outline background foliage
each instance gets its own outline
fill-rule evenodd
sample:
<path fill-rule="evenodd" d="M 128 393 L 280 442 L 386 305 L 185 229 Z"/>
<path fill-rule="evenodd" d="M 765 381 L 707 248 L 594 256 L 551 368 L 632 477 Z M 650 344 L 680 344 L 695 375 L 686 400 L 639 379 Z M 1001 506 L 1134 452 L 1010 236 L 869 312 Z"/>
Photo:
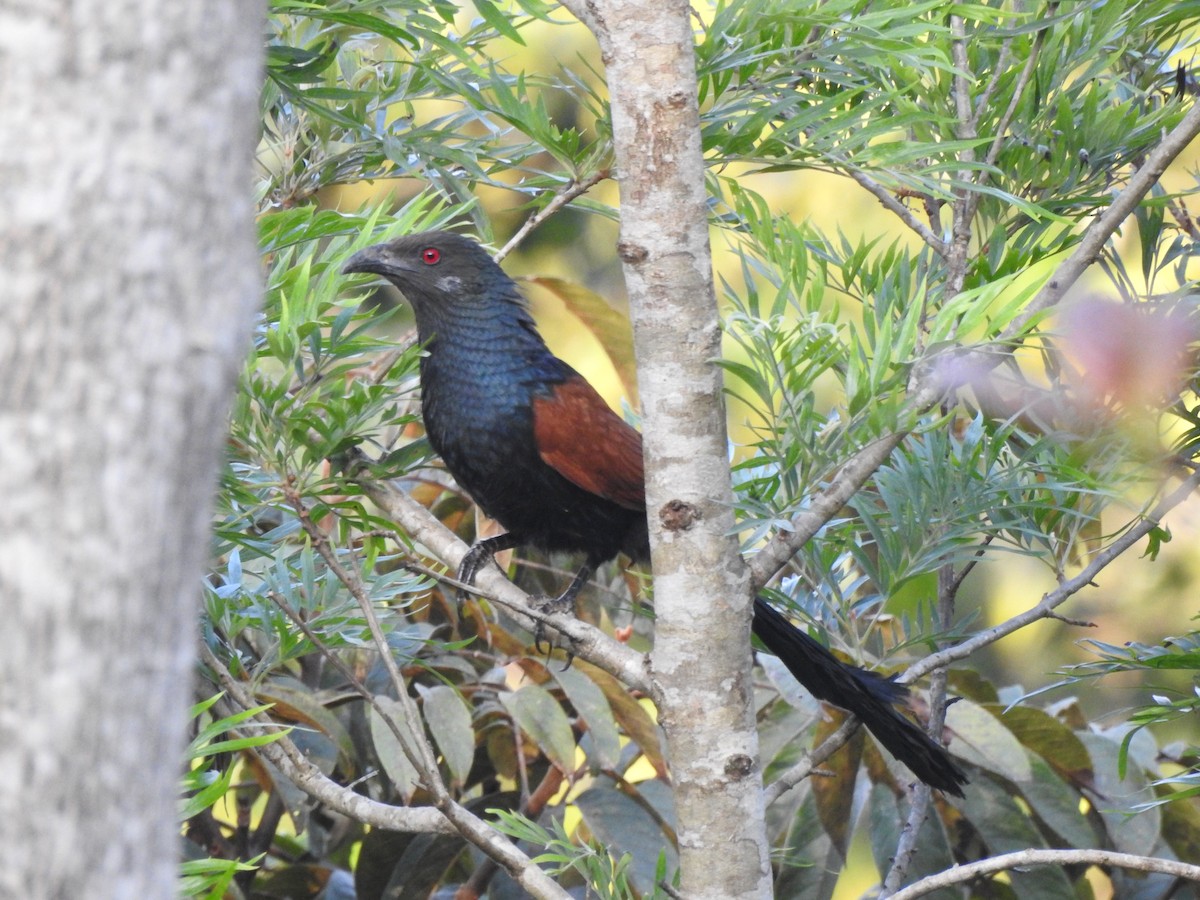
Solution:
<path fill-rule="evenodd" d="M 1172 535 L 1164 526 L 1121 544 L 1179 478 L 1195 472 L 1200 420 L 1194 393 L 1191 176 L 1160 184 L 1103 254 L 1097 278 L 1076 298 L 1075 317 L 1027 314 L 1045 280 L 1192 102 L 1190 75 L 1175 68 L 1192 54 L 1198 11 L 1179 2 L 987 3 L 748 0 L 700 8 L 697 57 L 713 229 L 727 314 L 726 378 L 740 438 L 732 456 L 747 554 L 792 520 L 861 447 L 901 427 L 914 430 L 866 486 L 791 562 L 774 595 L 848 658 L 889 672 L 993 625 L 977 601 L 998 571 L 1036 565 L 1060 588 L 1106 551 L 1154 557 Z M 538 272 L 577 272 L 611 256 L 612 164 L 605 90 L 576 23 L 549 3 L 273 0 L 263 98 L 259 224 L 267 299 L 234 412 L 205 612 L 205 641 L 220 666 L 250 687 L 320 771 L 378 801 L 416 806 L 431 800 L 403 744 L 418 734 L 431 742 L 448 790 L 542 860 L 566 886 L 607 896 L 654 896 L 674 872 L 671 794 L 653 709 L 600 667 L 534 653 L 530 636 L 483 600 L 458 606 L 437 562 L 365 498 L 362 479 L 397 482 L 467 540 L 474 532 L 472 511 L 422 440 L 407 309 L 338 273 L 352 251 L 402 233 L 453 226 L 555 255 Z M 973 776 L 964 801 L 936 800 L 908 869 L 909 880 L 963 861 L 1029 847 L 1101 847 L 1161 858 L 1200 859 L 1196 774 L 1196 636 L 1092 642 L 1093 661 L 1056 673 L 1056 658 L 1031 658 L 1014 679 L 986 677 L 969 657 L 940 678 L 921 697 Z M 229 896 L 422 897 L 452 885 L 503 898 L 521 893 L 458 836 L 374 831 L 319 806 L 244 745 L 226 746 L 237 773 L 219 804 L 190 810 L 185 832 L 206 856 L 257 861 L 224 888 Z M 848 896 L 891 864 L 911 800 L 904 777 L 862 733 L 769 808 L 780 897 Z M 787 770 L 841 723 L 765 655 L 758 701 L 766 781 Z M 1173 879 L 1079 868 L 1028 868 L 945 896 L 1186 896 Z M 544 279 L 533 294 L 539 311 L 564 307 L 599 354 L 597 379 L 630 397 L 631 361 L 622 329 L 597 294 L 612 277 L 598 271 L 587 284 Z M 639 579 L 612 568 L 589 590 L 580 614 L 642 649 L 652 633 Z M 804 222 L 779 198 L 829 178 L 892 214 L 870 232 L 831 211 Z M 404 721 L 358 599 L 373 606 L 422 720 Z M 1129 698 L 1095 705 L 1092 676 L 1148 669 L 1155 687 Z M 955 393 L 916 419 L 905 403 L 911 380 L 940 365 Z M 956 367 L 950 348 L 996 341 L 1020 350 L 994 366 Z M 552 560 L 516 567 L 522 586 L 562 583 Z M 1057 623 L 1056 640 L 1077 640 L 1079 623 Z M 189 883 L 194 894 L 220 896 L 214 879 Z M 1146 610 L 1170 597 L 1123 597 Z M 1037 691 L 1066 678 L 1074 693 Z M 1041 591 L 1022 591 L 1021 608 L 1035 606 Z M 1145 726 L 1174 721 L 1173 737 Z"/>

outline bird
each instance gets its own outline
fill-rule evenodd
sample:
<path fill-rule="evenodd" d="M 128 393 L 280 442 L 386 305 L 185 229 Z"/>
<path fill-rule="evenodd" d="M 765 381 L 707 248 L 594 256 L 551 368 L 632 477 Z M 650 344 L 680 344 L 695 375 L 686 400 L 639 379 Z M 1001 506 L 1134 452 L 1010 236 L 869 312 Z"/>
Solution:
<path fill-rule="evenodd" d="M 406 235 L 359 250 L 344 263 L 343 274 L 372 273 L 394 284 L 413 307 L 422 355 L 419 362 L 422 416 L 427 439 L 462 489 L 506 531 L 474 543 L 459 566 L 458 579 L 468 585 L 497 552 L 524 547 L 580 555 L 584 563 L 554 605 L 569 609 L 597 567 L 623 554 L 634 562 L 648 562 L 649 550 L 641 434 L 612 410 L 587 380 L 547 348 L 520 289 L 477 240 L 455 232 L 432 231 Z M 844 663 L 760 595 L 754 598 L 752 631 L 813 696 L 855 714 L 879 742 L 926 784 L 959 797 L 968 778 L 944 748 L 895 708 L 909 693 L 895 678 Z"/>

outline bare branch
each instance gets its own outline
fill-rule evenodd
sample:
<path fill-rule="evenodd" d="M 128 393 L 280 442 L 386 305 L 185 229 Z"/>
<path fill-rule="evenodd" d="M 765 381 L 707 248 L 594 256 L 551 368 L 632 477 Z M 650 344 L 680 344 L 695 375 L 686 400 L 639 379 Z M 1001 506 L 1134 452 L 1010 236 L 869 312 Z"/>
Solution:
<path fill-rule="evenodd" d="M 970 881 L 981 876 L 1020 867 L 1038 865 L 1094 865 L 1165 874 L 1200 882 L 1200 867 L 1177 861 L 1095 849 L 1067 850 L 1045 849 L 1029 849 L 1001 855 L 969 864 L 960 865 L 925 878 L 891 896 L 891 900 L 914 900 L 940 889 Z"/>
<path fill-rule="evenodd" d="M 399 807 L 381 803 L 336 783 L 327 777 L 298 750 L 287 735 L 277 741 L 254 748 L 254 752 L 273 765 L 291 782 L 315 800 L 336 811 L 372 827 L 399 832 L 452 834 L 456 830 L 440 811 L 431 807 Z M 248 710 L 260 705 L 242 682 L 235 678 L 206 645 L 201 644 L 200 651 L 204 663 L 213 671 L 233 703 L 241 710 Z M 284 731 L 284 727 L 261 717 L 257 721 L 271 731 Z M 243 737 L 253 733 L 243 728 L 233 730 Z"/>
<path fill-rule="evenodd" d="M 802 760 L 780 775 L 764 789 L 765 804 L 769 806 L 790 789 L 811 775 L 813 771 L 838 750 L 847 743 L 860 726 L 860 720 L 851 714 L 838 729 L 827 737 L 818 747 L 806 754 Z"/>
<path fill-rule="evenodd" d="M 940 257 L 945 258 L 949 248 L 929 227 L 925 225 L 899 200 L 889 191 L 861 170 L 845 163 L 847 174 L 861 186 L 877 198 L 882 205 L 897 216 L 909 228 L 913 231 Z"/>
<path fill-rule="evenodd" d="M 532 607 L 528 594 L 518 588 L 494 567 L 488 566 L 478 573 L 476 590 L 482 588 L 488 598 L 517 613 L 526 622 L 539 620 L 565 636 L 571 643 L 571 650 L 577 656 L 600 667 L 629 686 L 647 692 L 651 689 L 646 657 L 572 615 L 542 613 Z M 457 569 L 468 548 L 430 512 L 394 485 L 363 475 L 355 476 L 355 481 L 388 518 L 452 569 Z"/>
<path fill-rule="evenodd" d="M 1160 524 L 1161 519 L 1170 511 L 1190 497 L 1200 484 L 1200 470 L 1183 481 L 1178 488 L 1162 500 L 1138 523 L 1101 551 L 1075 576 L 1062 582 L 1056 589 L 1044 595 L 1038 604 L 1000 624 L 978 633 L 966 641 L 927 656 L 910 666 L 898 680 L 902 682 L 911 682 L 938 668 L 967 657 L 977 650 L 1040 619 L 1048 617 L 1052 611 L 1080 590 L 1092 583 L 1099 572 Z"/>
<path fill-rule="evenodd" d="M 563 207 L 589 190 L 598 183 L 610 177 L 609 168 L 603 168 L 579 182 L 570 179 L 543 208 L 527 219 L 505 245 L 494 254 L 495 261 L 499 263 L 517 247 L 531 231 Z"/>
<path fill-rule="evenodd" d="M 1105 244 L 1153 186 L 1158 183 L 1167 166 L 1200 134 L 1200 103 L 1194 103 L 1176 127 L 1162 139 L 1107 209 L 1089 226 L 1076 250 L 1058 267 L 1053 276 L 1038 293 L 1023 312 L 1004 331 L 1000 337 L 1001 342 L 1016 340 L 1033 319 L 1059 302 L 1065 293 L 1098 257 Z"/>

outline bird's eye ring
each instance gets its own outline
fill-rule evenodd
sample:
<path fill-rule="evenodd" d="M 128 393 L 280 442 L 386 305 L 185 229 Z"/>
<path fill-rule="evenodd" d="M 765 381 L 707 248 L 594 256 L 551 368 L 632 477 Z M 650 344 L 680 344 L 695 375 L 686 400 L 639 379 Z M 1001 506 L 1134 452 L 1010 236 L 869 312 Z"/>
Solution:
<path fill-rule="evenodd" d="M 434 247 L 427 247 L 422 251 L 421 256 L 422 261 L 428 265 L 435 265 L 441 260 L 441 251 Z"/>

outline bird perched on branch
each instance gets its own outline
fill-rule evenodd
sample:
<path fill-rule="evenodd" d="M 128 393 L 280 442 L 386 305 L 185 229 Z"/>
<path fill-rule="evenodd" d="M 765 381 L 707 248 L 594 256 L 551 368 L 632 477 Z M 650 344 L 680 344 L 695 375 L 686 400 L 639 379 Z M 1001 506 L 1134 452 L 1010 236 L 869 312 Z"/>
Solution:
<path fill-rule="evenodd" d="M 426 351 L 420 362 L 423 419 L 429 441 L 459 483 L 486 514 L 500 523 L 507 532 L 475 543 L 464 559 L 458 577 L 468 584 L 495 553 L 525 545 L 583 555 L 583 566 L 556 603 L 568 608 L 598 566 L 622 553 L 636 561 L 649 560 L 641 435 L 614 413 L 582 375 L 551 353 L 539 333 L 518 287 L 474 240 L 449 232 L 431 232 L 407 236 L 357 252 L 342 271 L 379 274 L 399 288 L 414 308 L 419 337 Z M 853 712 L 891 753 L 931 786 L 959 795 L 966 777 L 943 748 L 894 707 L 907 696 L 906 688 L 892 679 L 842 662 L 759 596 L 754 601 L 753 632 L 815 697 Z"/>

